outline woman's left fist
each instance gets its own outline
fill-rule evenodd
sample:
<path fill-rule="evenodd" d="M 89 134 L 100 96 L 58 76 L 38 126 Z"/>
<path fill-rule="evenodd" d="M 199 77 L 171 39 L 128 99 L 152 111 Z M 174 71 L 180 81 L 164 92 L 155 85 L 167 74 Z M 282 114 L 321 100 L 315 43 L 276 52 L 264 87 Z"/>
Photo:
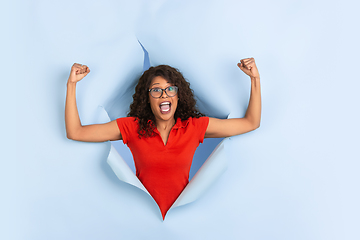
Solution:
<path fill-rule="evenodd" d="M 254 58 L 246 58 L 239 61 L 241 62 L 237 64 L 240 69 L 246 74 L 252 78 L 260 78 L 258 70 L 256 66 Z"/>

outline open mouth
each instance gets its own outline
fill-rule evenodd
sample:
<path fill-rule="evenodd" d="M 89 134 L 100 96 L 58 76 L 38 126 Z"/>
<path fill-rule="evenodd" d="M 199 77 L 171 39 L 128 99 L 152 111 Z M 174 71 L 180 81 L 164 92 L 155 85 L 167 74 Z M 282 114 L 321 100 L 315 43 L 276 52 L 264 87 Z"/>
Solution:
<path fill-rule="evenodd" d="M 164 101 L 166 102 L 162 102 L 159 106 L 160 107 L 160 111 L 163 115 L 164 114 L 170 113 L 171 107 L 171 103 L 168 101 Z"/>

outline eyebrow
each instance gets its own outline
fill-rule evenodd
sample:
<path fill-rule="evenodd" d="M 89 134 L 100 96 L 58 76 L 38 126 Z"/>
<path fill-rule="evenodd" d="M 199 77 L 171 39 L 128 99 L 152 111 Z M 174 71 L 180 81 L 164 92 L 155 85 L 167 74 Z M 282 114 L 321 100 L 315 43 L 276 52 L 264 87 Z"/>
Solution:
<path fill-rule="evenodd" d="M 154 85 L 159 84 L 161 83 L 154 83 L 150 86 L 152 87 Z M 169 82 L 167 82 L 167 84 L 172 84 Z"/>

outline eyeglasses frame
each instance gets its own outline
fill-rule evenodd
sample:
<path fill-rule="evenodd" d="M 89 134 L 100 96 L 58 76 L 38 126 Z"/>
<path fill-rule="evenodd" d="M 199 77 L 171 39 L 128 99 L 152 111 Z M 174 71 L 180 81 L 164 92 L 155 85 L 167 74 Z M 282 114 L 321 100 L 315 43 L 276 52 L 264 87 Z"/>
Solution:
<path fill-rule="evenodd" d="M 157 99 L 162 97 L 162 96 L 165 91 L 165 94 L 169 97 L 173 97 L 177 95 L 178 93 L 178 87 L 176 86 L 169 86 L 164 89 L 160 88 L 156 88 L 157 89 L 161 89 L 162 91 L 160 96 L 159 97 L 155 97 L 151 94 L 151 90 L 154 89 L 155 89 L 155 88 L 151 88 L 148 90 L 150 93 L 150 94 L 152 97 Z M 172 87 L 176 88 L 176 94 L 172 96 L 170 96 L 168 95 L 166 90 L 171 87 Z"/>

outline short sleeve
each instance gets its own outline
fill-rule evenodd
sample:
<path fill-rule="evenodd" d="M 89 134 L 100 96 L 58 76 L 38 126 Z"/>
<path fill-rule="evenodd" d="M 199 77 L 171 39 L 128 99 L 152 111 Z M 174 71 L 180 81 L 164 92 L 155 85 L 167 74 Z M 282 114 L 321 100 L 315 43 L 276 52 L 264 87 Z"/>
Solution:
<path fill-rule="evenodd" d="M 137 134 L 138 124 L 134 117 L 123 117 L 125 118 L 120 118 L 116 119 L 119 130 L 120 130 L 124 145 L 125 144 L 127 144 L 130 140 L 131 142 L 131 137 L 136 136 Z"/>
<path fill-rule="evenodd" d="M 196 118 L 192 119 L 195 120 L 195 126 L 197 130 L 199 133 L 199 142 L 202 143 L 204 143 L 203 142 L 208 125 L 209 121 L 209 117 L 202 117 L 198 118 Z"/>

